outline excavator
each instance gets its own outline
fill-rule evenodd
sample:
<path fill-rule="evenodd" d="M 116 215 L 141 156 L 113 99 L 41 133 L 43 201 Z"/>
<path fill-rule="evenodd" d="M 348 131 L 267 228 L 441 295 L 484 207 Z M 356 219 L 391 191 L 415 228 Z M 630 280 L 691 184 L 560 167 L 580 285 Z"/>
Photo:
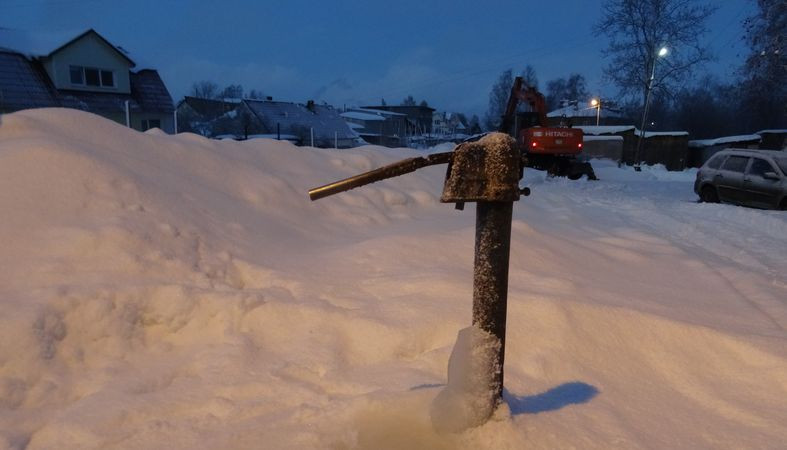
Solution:
<path fill-rule="evenodd" d="M 585 175 L 591 180 L 597 179 L 591 165 L 576 158 L 582 152 L 583 140 L 583 133 L 581 129 L 566 127 L 547 127 L 546 102 L 544 96 L 533 87 L 524 85 L 523 78 L 516 76 L 498 131 L 512 135 L 526 158 L 525 166 L 547 171 L 551 176 L 564 176 L 575 181 Z M 517 107 L 521 104 L 529 105 L 530 111 L 520 112 Z"/>

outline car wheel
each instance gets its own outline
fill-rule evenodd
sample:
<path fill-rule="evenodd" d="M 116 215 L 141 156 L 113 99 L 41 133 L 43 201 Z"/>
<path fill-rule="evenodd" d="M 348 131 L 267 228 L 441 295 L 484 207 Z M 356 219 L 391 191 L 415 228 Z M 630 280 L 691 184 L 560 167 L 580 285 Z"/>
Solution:
<path fill-rule="evenodd" d="M 785 197 L 781 202 L 779 206 L 779 209 L 783 211 L 787 211 L 787 197 Z"/>
<path fill-rule="evenodd" d="M 700 201 L 708 203 L 718 203 L 719 201 L 718 195 L 714 186 L 706 185 L 701 189 L 700 194 Z"/>

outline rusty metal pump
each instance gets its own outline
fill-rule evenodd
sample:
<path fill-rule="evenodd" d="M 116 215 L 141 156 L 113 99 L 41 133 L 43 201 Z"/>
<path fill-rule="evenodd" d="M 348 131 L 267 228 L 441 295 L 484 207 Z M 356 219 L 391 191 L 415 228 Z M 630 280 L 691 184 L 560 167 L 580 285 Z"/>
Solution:
<path fill-rule="evenodd" d="M 518 201 L 521 195 L 529 195 L 529 189 L 520 189 L 519 184 L 526 161 L 514 139 L 505 133 L 492 133 L 475 142 L 466 142 L 459 145 L 451 152 L 433 154 L 423 157 L 411 158 L 317 188 L 309 191 L 310 199 L 315 200 L 388 178 L 405 174 L 426 166 L 447 163 L 448 168 L 440 202 L 456 203 L 457 209 L 462 209 L 465 202 L 477 202 L 473 295 L 473 325 L 494 336 L 500 343 L 498 355 L 489 368 L 494 384 L 488 387 L 495 405 L 502 401 L 509 260 L 513 202 Z"/>

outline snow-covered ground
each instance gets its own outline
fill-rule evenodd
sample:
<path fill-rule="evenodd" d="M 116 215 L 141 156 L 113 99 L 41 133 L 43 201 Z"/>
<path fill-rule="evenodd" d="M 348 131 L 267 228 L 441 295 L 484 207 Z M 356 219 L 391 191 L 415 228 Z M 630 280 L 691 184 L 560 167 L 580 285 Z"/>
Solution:
<path fill-rule="evenodd" d="M 691 188 L 695 172 L 671 173 L 654 167 L 639 173 L 594 161 L 598 182 L 546 179 L 541 172 L 525 171 L 532 194 L 515 205 L 511 262 L 504 407 L 487 424 L 458 434 L 434 432 L 429 407 L 446 382 L 448 359 L 458 332 L 471 320 L 474 207 L 461 212 L 438 202 L 445 169 L 440 166 L 310 203 L 307 189 L 409 156 L 416 152 L 368 147 L 344 151 L 308 149 L 274 141 L 213 141 L 187 134 L 139 133 L 92 115 L 72 110 L 47 109 L 0 115 L 0 448 L 304 448 L 432 449 L 785 448 L 787 426 L 787 213 L 696 202 Z"/>

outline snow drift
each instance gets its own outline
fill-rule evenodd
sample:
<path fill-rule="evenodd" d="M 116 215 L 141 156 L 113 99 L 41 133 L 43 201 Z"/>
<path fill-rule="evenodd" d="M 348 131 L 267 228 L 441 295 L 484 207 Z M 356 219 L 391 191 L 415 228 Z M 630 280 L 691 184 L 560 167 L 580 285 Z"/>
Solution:
<path fill-rule="evenodd" d="M 73 110 L 45 109 L 0 115 L 0 448 L 759 448 L 779 448 L 787 439 L 787 218 L 783 212 L 694 203 L 693 172 L 671 173 L 655 168 L 638 173 L 594 162 L 600 182 L 547 179 L 538 171 L 525 172 L 533 194 L 514 206 L 504 407 L 488 423 L 461 433 L 435 433 L 429 407 L 446 383 L 448 361 L 457 332 L 470 324 L 474 212 L 460 212 L 437 202 L 445 169 L 438 166 L 311 203 L 305 192 L 310 188 L 415 154 L 409 150 L 368 147 L 346 151 L 299 148 L 277 140 L 215 141 L 188 134 L 139 133 L 93 115 Z"/>

